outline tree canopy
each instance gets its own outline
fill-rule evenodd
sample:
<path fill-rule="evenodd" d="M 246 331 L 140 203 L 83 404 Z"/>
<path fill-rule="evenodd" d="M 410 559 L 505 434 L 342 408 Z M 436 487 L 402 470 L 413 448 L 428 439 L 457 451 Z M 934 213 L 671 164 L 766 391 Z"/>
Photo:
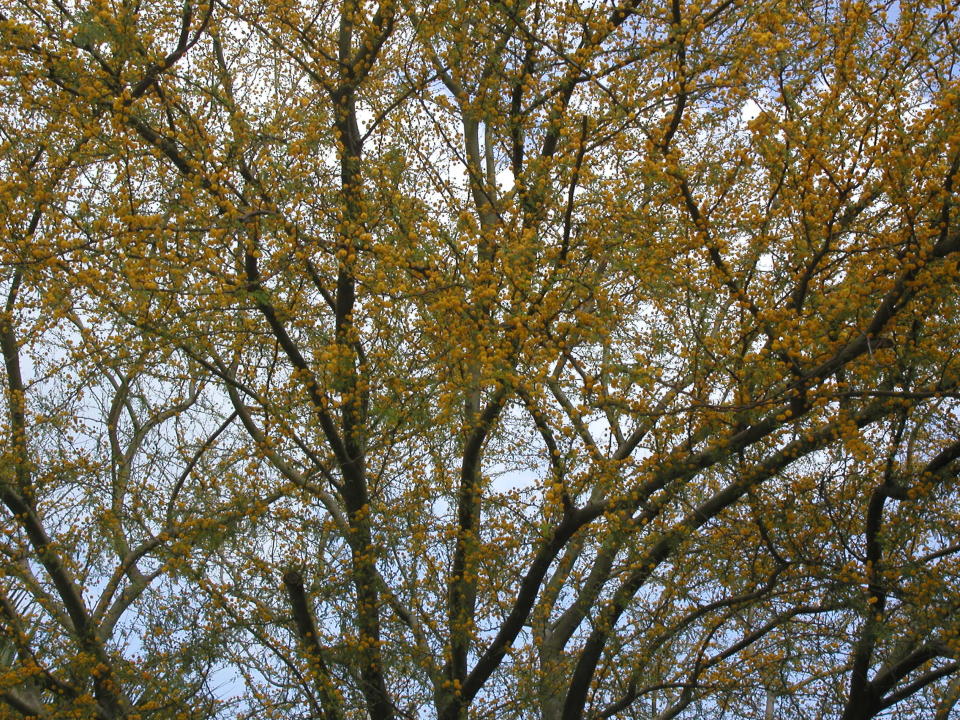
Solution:
<path fill-rule="evenodd" d="M 960 206 L 960 14 L 956 0 L 489 0 L 8 0 L 0 11 L 0 335 L 4 362 L 0 432 L 0 718 L 130 719 L 299 718 L 395 720 L 670 718 L 960 718 Z"/>

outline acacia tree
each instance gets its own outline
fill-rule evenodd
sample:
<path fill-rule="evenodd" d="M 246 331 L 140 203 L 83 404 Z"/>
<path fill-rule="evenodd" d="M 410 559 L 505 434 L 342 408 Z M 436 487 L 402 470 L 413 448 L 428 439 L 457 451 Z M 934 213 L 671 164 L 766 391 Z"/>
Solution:
<path fill-rule="evenodd" d="M 960 165 L 957 6 L 936 2 L 701 3 L 399 2 L 22 3 L 2 11 L 4 122 L 3 348 L 6 365 L 2 698 L 11 717 L 217 717 L 539 717 L 954 717 L 958 678 L 957 505 L 957 175 Z"/>

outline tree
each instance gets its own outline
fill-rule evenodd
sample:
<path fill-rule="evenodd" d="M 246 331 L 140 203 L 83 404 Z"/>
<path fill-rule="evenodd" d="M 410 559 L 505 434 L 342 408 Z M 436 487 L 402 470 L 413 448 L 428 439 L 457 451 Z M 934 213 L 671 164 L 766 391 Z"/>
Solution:
<path fill-rule="evenodd" d="M 489 2 L 133 2 L 22 0 L 2 10 L 2 342 L 5 365 L 0 717 L 221 717 L 442 718 L 956 717 L 960 691 L 957 379 L 960 133 L 957 6 L 941 2 L 573 3 L 527 0 Z"/>

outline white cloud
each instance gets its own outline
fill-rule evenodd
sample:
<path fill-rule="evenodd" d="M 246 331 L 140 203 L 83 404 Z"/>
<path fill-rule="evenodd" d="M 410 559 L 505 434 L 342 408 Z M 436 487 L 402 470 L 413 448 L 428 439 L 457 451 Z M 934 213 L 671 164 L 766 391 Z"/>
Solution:
<path fill-rule="evenodd" d="M 748 99 L 741 108 L 741 118 L 744 123 L 748 123 L 757 117 L 762 112 L 762 108 L 752 99 Z"/>

